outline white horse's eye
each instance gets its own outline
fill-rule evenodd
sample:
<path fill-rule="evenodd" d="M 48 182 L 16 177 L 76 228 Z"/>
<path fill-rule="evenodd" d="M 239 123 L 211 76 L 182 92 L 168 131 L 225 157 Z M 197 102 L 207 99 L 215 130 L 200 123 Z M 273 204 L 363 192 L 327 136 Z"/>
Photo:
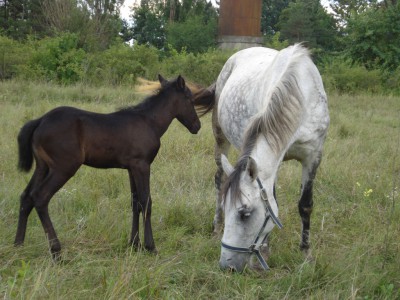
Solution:
<path fill-rule="evenodd" d="M 241 220 L 244 220 L 251 216 L 251 209 L 244 205 L 245 206 L 240 207 L 238 210 L 238 214 Z"/>

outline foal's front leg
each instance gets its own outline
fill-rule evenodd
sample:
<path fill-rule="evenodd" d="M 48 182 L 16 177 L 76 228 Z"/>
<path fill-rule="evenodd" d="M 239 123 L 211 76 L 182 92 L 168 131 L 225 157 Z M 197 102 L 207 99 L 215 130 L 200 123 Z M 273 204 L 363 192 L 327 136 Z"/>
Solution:
<path fill-rule="evenodd" d="M 132 217 L 133 215 L 132 222 L 132 227 L 130 243 L 136 250 L 140 248 L 141 247 L 139 235 L 139 216 L 141 211 L 141 207 L 139 204 L 136 186 L 135 184 L 134 177 L 131 171 L 129 170 L 130 183 L 131 191 L 131 199 Z"/>
<path fill-rule="evenodd" d="M 138 235 L 138 231 L 139 213 L 142 212 L 143 214 L 144 228 L 144 248 L 151 252 L 155 252 L 155 245 L 152 232 L 151 219 L 151 215 L 152 203 L 150 193 L 150 185 L 149 181 L 150 175 L 150 165 L 144 162 L 137 164 L 131 171 L 135 187 L 136 187 L 137 198 L 136 205 L 132 205 L 134 206 L 132 234 L 131 240 L 133 245 L 136 246 L 134 241 L 139 240 Z M 135 208 L 137 208 L 137 212 L 136 214 Z"/>

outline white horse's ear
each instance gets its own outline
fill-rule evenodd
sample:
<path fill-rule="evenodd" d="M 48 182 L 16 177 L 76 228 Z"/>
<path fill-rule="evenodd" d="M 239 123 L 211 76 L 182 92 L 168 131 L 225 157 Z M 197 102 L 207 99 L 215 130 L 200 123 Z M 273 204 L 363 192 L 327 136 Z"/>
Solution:
<path fill-rule="evenodd" d="M 251 157 L 249 157 L 247 162 L 246 171 L 247 175 L 250 177 L 251 181 L 257 180 L 256 179 L 258 175 L 258 169 L 256 161 Z"/>
<path fill-rule="evenodd" d="M 233 166 L 230 163 L 227 158 L 224 154 L 221 154 L 221 160 L 222 168 L 227 176 L 231 176 L 230 175 L 234 170 Z"/>

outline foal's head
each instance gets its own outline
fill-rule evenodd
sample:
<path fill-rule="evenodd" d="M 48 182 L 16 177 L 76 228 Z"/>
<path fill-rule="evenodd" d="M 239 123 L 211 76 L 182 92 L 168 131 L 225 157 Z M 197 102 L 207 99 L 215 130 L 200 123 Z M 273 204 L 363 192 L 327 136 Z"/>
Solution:
<path fill-rule="evenodd" d="M 170 101 L 174 102 L 174 110 L 176 114 L 176 118 L 193 134 L 195 134 L 200 130 L 201 124 L 198 116 L 195 109 L 193 101 L 193 96 L 191 90 L 186 86 L 185 81 L 180 75 L 173 81 L 168 81 L 164 79 L 161 75 L 157 75 L 161 85 L 161 90 L 165 92 L 168 96 Z"/>

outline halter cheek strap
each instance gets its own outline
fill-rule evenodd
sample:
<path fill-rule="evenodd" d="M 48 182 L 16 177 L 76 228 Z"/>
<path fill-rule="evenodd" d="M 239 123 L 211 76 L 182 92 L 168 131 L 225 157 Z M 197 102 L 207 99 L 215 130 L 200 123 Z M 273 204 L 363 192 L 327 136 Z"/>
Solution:
<path fill-rule="evenodd" d="M 257 248 L 257 244 L 268 222 L 271 218 L 276 225 L 281 229 L 283 226 L 278 217 L 274 213 L 269 203 L 266 191 L 262 184 L 260 179 L 257 176 L 257 182 L 259 186 L 260 190 L 260 194 L 264 204 L 267 212 L 266 217 L 254 241 L 248 248 L 232 246 L 225 243 L 221 240 L 221 246 L 226 249 L 236 252 L 243 253 L 255 254 L 257 257 L 264 270 L 268 270 L 270 269 L 268 265 L 265 260 L 260 253 L 259 246 Z M 267 233 L 263 240 L 267 239 L 268 233 Z"/>
<path fill-rule="evenodd" d="M 283 226 L 279 219 L 274 213 L 269 203 L 268 197 L 265 189 L 261 182 L 261 181 L 257 176 L 257 179 L 256 179 L 260 189 L 260 193 L 261 197 L 263 200 L 266 207 L 266 209 L 276 225 L 277 225 L 280 230 Z"/>

